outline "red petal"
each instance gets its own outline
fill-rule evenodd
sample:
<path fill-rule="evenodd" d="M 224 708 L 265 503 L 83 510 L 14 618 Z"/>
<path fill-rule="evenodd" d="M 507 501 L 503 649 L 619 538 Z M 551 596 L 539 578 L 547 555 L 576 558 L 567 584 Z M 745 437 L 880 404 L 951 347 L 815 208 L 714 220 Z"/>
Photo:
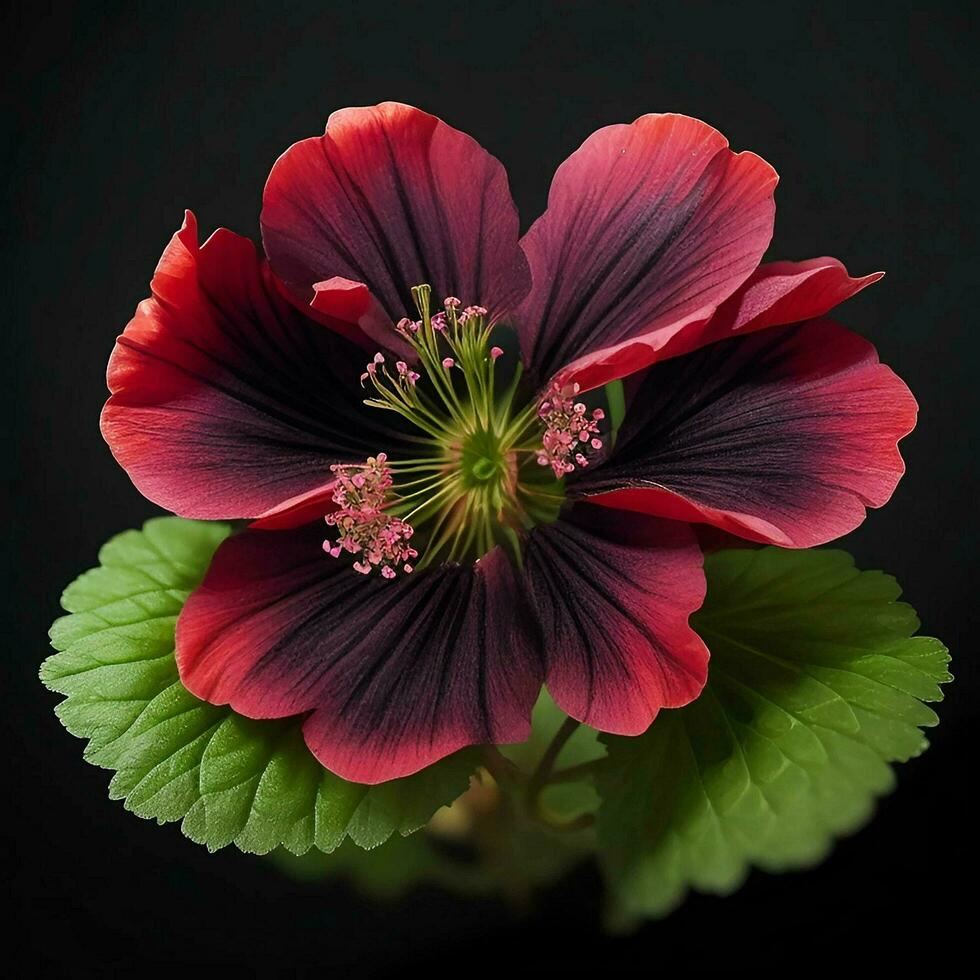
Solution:
<path fill-rule="evenodd" d="M 883 272 L 872 273 L 863 277 L 851 277 L 842 263 L 833 257 L 820 257 L 799 262 L 781 261 L 761 265 L 739 290 L 722 305 L 708 324 L 702 344 L 724 339 L 736 332 L 743 334 L 776 325 L 786 325 L 820 317 L 884 276 Z"/>
<path fill-rule="evenodd" d="M 831 257 L 822 257 L 799 262 L 774 262 L 761 265 L 739 289 L 711 314 L 627 341 L 597 355 L 584 358 L 569 367 L 563 374 L 569 382 L 578 382 L 584 392 L 658 362 L 686 353 L 716 341 L 778 325 L 795 323 L 821 316 L 882 277 L 884 273 L 879 272 L 858 278 L 851 278 L 842 263 Z"/>
<path fill-rule="evenodd" d="M 187 601 L 177 626 L 177 661 L 183 683 L 197 696 L 255 718 L 281 717 L 312 711 L 303 728 L 309 747 L 327 768 L 352 781 L 374 783 L 410 774 L 467 744 L 520 741 L 530 734 L 530 712 L 543 680 L 543 665 L 532 646 L 510 565 L 500 552 L 492 552 L 476 566 L 453 566 L 401 575 L 392 581 L 358 575 L 345 560 L 328 558 L 321 549 L 323 531 L 315 526 L 285 532 L 244 532 L 221 544 L 202 585 Z"/>
<path fill-rule="evenodd" d="M 861 524 L 867 507 L 882 506 L 890 496 L 905 469 L 896 444 L 915 426 L 916 404 L 905 385 L 891 370 L 880 364 L 873 346 L 831 321 L 812 321 L 716 344 L 651 367 L 633 401 L 610 457 L 576 479 L 573 489 L 596 503 L 682 520 L 706 522 L 750 540 L 790 547 L 811 547 L 834 539 Z"/>
<path fill-rule="evenodd" d="M 263 239 L 273 267 L 303 305 L 313 299 L 315 284 L 338 278 L 365 285 L 390 323 L 415 310 L 409 290 L 416 284 L 430 283 L 438 300 L 449 294 L 488 308 L 495 317 L 507 312 L 522 298 L 529 285 L 528 267 L 518 244 L 519 222 L 502 166 L 475 141 L 427 113 L 395 102 L 372 107 L 344 109 L 331 115 L 324 135 L 296 143 L 276 162 L 265 188 L 262 217 Z"/>
<path fill-rule="evenodd" d="M 700 605 L 706 593 L 701 554 L 690 528 L 682 524 L 581 505 L 567 518 L 532 531 L 525 556 L 525 591 L 540 623 L 548 662 L 547 688 L 568 715 L 602 730 L 622 734 L 638 734 L 647 728 L 661 707 L 677 707 L 697 698 L 707 678 L 708 651 L 687 620 Z"/>
<path fill-rule="evenodd" d="M 147 498 L 183 516 L 213 519 L 256 517 L 297 495 L 310 493 L 329 479 L 330 462 L 362 459 L 383 448 L 391 452 L 400 440 L 376 413 L 364 407 L 358 379 L 364 364 L 363 351 L 303 316 L 280 296 L 274 279 L 250 242 L 222 228 L 199 248 L 195 217 L 188 212 L 185 223 L 166 249 L 151 283 L 152 297 L 144 301 L 118 341 L 108 367 L 109 400 L 102 414 L 102 431 L 115 456 Z"/>
<path fill-rule="evenodd" d="M 775 171 L 755 154 L 731 152 L 723 135 L 704 123 L 682 115 L 644 115 L 630 125 L 611 126 L 596 132 L 556 171 L 546 211 L 521 242 L 530 261 L 534 286 L 519 312 L 523 351 L 539 381 L 572 364 L 578 371 L 594 361 L 602 361 L 621 344 L 663 332 L 678 333 L 688 322 L 701 322 L 756 269 L 773 231 Z M 618 373 L 607 373 L 607 381 L 636 368 L 616 361 Z"/>
<path fill-rule="evenodd" d="M 336 481 L 332 480 L 309 491 L 294 496 L 261 514 L 248 526 L 262 530 L 282 530 L 294 528 L 313 522 L 338 509 L 338 505 L 333 500 L 336 485 Z"/>
<path fill-rule="evenodd" d="M 375 347 L 380 346 L 398 352 L 413 361 L 416 356 L 411 346 L 404 342 L 393 329 L 391 320 L 365 284 L 351 281 L 340 277 L 336 277 L 313 285 L 314 294 L 309 306 L 314 315 L 331 327 L 356 340 L 360 337 L 367 338 Z"/>

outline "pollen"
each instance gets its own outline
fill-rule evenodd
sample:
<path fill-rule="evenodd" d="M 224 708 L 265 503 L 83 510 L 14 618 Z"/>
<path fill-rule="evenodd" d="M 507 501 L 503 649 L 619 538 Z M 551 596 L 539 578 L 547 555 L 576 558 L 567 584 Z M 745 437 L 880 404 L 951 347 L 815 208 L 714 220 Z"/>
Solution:
<path fill-rule="evenodd" d="M 377 569 L 385 579 L 395 578 L 398 569 L 409 574 L 413 569 L 411 562 L 419 554 L 410 543 L 414 530 L 411 524 L 386 512 L 385 508 L 393 482 L 386 454 L 381 453 L 362 464 L 336 464 L 330 467 L 337 483 L 332 497 L 339 509 L 325 517 L 326 524 L 337 529 L 337 541 L 325 540 L 322 549 L 335 559 L 345 553 L 356 557 L 353 570 L 366 575 Z"/>
<path fill-rule="evenodd" d="M 555 381 L 546 391 L 538 406 L 538 415 L 545 428 L 537 461 L 541 466 L 550 466 L 556 477 L 560 479 L 576 469 L 588 466 L 589 460 L 583 451 L 586 447 L 596 451 L 602 448 L 603 443 L 599 436 L 599 424 L 604 418 L 604 411 L 598 407 L 589 413 L 586 405 L 576 399 L 580 392 L 580 384 L 563 385 Z"/>

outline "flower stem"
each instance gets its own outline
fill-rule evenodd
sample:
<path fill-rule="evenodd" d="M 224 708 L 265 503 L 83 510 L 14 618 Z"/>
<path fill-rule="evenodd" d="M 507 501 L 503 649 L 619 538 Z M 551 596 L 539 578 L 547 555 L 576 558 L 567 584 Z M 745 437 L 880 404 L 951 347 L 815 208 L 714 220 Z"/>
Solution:
<path fill-rule="evenodd" d="M 568 716 L 562 724 L 547 747 L 528 782 L 525 803 L 529 813 L 540 819 L 540 796 L 541 792 L 549 780 L 555 763 L 561 751 L 564 746 L 580 725 L 578 721 Z"/>
<path fill-rule="evenodd" d="M 500 785 L 519 783 L 526 777 L 516 765 L 505 757 L 496 746 L 488 744 L 482 747 L 484 765 L 496 782 Z"/>
<path fill-rule="evenodd" d="M 589 775 L 599 768 L 599 764 L 603 761 L 602 757 L 590 760 L 552 772 L 547 781 L 547 785 L 578 781 L 581 777 Z"/>

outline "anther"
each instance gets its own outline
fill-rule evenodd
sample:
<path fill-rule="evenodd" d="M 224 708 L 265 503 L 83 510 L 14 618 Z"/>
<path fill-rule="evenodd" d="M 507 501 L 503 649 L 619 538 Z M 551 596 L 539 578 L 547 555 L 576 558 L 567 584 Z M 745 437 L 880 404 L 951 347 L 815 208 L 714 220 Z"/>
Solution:
<path fill-rule="evenodd" d="M 367 574 L 377 567 L 385 579 L 395 578 L 397 566 L 405 573 L 413 571 L 409 561 L 419 554 L 409 543 L 415 529 L 408 523 L 385 512 L 386 497 L 393 483 L 386 454 L 380 453 L 363 464 L 334 464 L 330 468 L 336 479 L 333 501 L 338 505 L 338 511 L 325 516 L 325 523 L 337 529 L 337 541 L 324 540 L 322 549 L 332 557 L 338 557 L 344 552 L 360 556 L 353 566 L 358 573 Z"/>
<path fill-rule="evenodd" d="M 537 456 L 538 464 L 545 466 L 549 464 L 558 479 L 572 472 L 577 467 L 588 466 L 588 458 L 577 448 L 577 444 L 590 446 L 594 450 L 602 449 L 603 442 L 598 436 L 599 428 L 598 424 L 605 416 L 604 410 L 596 408 L 589 417 L 587 407 L 582 401 L 574 401 L 574 396 L 579 395 L 580 387 L 577 383 L 563 386 L 556 382 L 547 389 L 539 405 L 538 415 L 545 428 L 542 438 L 542 449 Z"/>

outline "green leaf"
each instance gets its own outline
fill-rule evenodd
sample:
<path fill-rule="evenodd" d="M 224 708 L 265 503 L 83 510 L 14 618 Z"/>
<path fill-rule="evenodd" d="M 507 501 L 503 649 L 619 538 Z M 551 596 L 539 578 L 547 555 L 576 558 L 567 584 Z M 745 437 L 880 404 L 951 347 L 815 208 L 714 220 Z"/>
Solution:
<path fill-rule="evenodd" d="M 149 520 L 141 531 L 127 531 L 110 540 L 99 553 L 100 566 L 82 575 L 63 593 L 62 607 L 71 614 L 56 621 L 49 634 L 57 653 L 42 664 L 41 679 L 49 689 L 67 696 L 55 710 L 70 733 L 89 740 L 84 757 L 95 765 L 115 770 L 109 793 L 137 815 L 162 822 L 181 821 L 184 834 L 214 850 L 233 843 L 246 852 L 266 853 L 281 845 L 299 855 L 313 847 L 329 852 L 347 838 L 363 848 L 376 847 L 396 832 L 406 836 L 424 825 L 432 814 L 464 792 L 477 763 L 467 750 L 409 777 L 374 786 L 349 783 L 325 770 L 305 746 L 297 719 L 255 721 L 197 699 L 181 685 L 174 658 L 174 627 L 184 601 L 201 580 L 216 548 L 230 532 L 229 526 L 166 517 Z"/>
<path fill-rule="evenodd" d="M 947 649 L 936 639 L 912 636 L 920 624 L 912 608 L 896 601 L 901 591 L 891 576 L 855 570 L 851 556 L 839 551 L 788 551 L 769 549 L 724 551 L 707 557 L 708 599 L 692 621 L 712 652 L 709 681 L 700 699 L 681 709 L 662 712 L 648 731 L 639 737 L 602 736 L 609 756 L 598 776 L 600 857 L 613 895 L 612 923 L 625 926 L 643 916 L 662 916 L 678 904 L 689 888 L 725 895 L 741 885 L 751 864 L 772 871 L 808 866 L 825 856 L 837 836 L 853 832 L 871 816 L 875 797 L 891 790 L 894 781 L 890 763 L 915 757 L 928 746 L 920 728 L 937 724 L 936 714 L 922 702 L 942 700 L 939 684 L 949 681 Z"/>

